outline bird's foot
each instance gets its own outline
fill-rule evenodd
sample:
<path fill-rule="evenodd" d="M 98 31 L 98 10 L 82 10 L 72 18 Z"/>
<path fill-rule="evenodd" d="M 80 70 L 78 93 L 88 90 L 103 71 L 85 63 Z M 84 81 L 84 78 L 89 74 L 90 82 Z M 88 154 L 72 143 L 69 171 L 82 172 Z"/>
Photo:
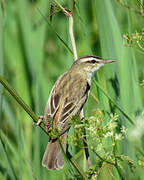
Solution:
<path fill-rule="evenodd" d="M 33 123 L 34 125 L 39 126 L 40 126 L 40 125 L 42 122 L 44 118 L 44 116 L 40 115 L 42 116 L 38 116 L 38 121 L 35 123 Z"/>

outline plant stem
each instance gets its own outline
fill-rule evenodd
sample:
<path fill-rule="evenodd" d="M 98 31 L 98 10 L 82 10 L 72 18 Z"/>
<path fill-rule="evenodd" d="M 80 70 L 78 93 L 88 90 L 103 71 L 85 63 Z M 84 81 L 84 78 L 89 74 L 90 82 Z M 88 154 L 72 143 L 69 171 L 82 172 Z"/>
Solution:
<path fill-rule="evenodd" d="M 69 16 L 69 32 L 72 45 L 74 57 L 75 60 L 79 59 L 78 58 L 77 52 L 75 39 L 74 35 L 73 24 L 73 16 L 71 16 L 73 15 Z"/>
<path fill-rule="evenodd" d="M 85 174 L 85 173 L 76 162 L 74 159 L 74 158 L 69 159 L 64 151 L 63 147 L 59 139 L 59 144 L 62 152 L 66 159 L 68 159 L 75 168 L 79 173 L 84 180 L 88 180 L 88 179 Z"/>
<path fill-rule="evenodd" d="M 93 153 L 95 153 L 98 158 L 102 160 L 102 161 L 115 166 L 115 163 L 109 161 L 103 158 L 95 151 L 90 149 Z M 88 144 L 86 140 L 85 139 L 84 137 L 83 140 L 86 144 Z"/>
<path fill-rule="evenodd" d="M 103 160 L 102 161 L 115 166 L 115 163 L 114 163 L 102 158 L 97 152 L 93 151 L 99 159 Z"/>
<path fill-rule="evenodd" d="M 32 110 L 24 101 L 18 94 L 9 84 L 4 78 L 0 76 L 0 82 L 7 90 L 14 98 L 23 108 L 30 116 L 33 120 L 36 124 L 38 121 L 38 117 Z M 43 131 L 47 134 L 46 129 L 45 131 L 45 127 L 43 123 L 42 122 L 39 126 L 41 127 Z"/>
<path fill-rule="evenodd" d="M 0 74 L 3 78 L 4 74 L 4 68 L 5 66 L 4 59 L 5 61 L 4 56 L 4 52 L 5 36 L 4 37 L 5 29 L 5 9 L 3 10 L 3 14 L 2 12 L 2 8 L 0 4 L 0 9 L 1 13 L 0 11 L 1 15 L 0 13 L 1 21 L 0 36 Z M 1 123 L 2 117 L 2 112 L 3 98 L 3 94 L 4 90 L 2 86 L 0 84 L 0 129 L 1 127 L 2 121 Z"/>
<path fill-rule="evenodd" d="M 57 5 L 63 12 L 66 16 L 69 16 L 71 14 L 64 9 L 66 8 L 63 8 L 59 2 L 56 1 L 58 0 L 54 0 L 54 1 Z"/>
<path fill-rule="evenodd" d="M 70 49 L 66 43 L 59 35 L 53 27 L 48 21 L 44 14 L 43 14 L 39 8 L 39 7 L 36 6 L 36 8 L 40 14 L 44 19 L 48 25 L 49 27 L 50 25 L 50 27 L 60 41 L 65 48 L 69 51 L 72 56 L 73 54 L 73 53 L 71 49 Z"/>
<path fill-rule="evenodd" d="M 119 165 L 115 165 L 116 168 L 119 174 L 119 176 L 120 176 L 122 180 L 125 180 L 124 176 L 119 167 L 117 166 Z"/>

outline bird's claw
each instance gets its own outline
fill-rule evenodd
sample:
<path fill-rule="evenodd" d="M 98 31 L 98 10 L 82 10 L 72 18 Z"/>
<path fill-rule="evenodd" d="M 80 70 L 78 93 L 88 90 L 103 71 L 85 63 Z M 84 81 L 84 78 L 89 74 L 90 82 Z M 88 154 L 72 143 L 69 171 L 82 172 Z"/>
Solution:
<path fill-rule="evenodd" d="M 38 116 L 38 120 L 35 124 L 35 121 L 33 124 L 37 126 L 41 126 L 39 125 L 41 124 L 43 119 L 45 118 L 41 115 L 42 116 Z"/>

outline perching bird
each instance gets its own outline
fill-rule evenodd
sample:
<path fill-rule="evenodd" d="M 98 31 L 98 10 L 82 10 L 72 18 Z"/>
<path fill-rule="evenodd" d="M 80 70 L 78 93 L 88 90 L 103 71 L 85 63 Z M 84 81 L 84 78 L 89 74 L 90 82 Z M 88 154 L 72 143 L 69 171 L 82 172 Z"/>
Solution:
<path fill-rule="evenodd" d="M 89 92 L 91 85 L 92 78 L 95 72 L 99 69 L 105 64 L 110 63 L 115 61 L 113 60 L 105 60 L 99 57 L 95 56 L 92 56 L 88 55 L 90 56 L 85 56 L 80 58 L 74 62 L 70 69 L 62 75 L 59 78 L 56 82 L 51 91 L 50 96 L 45 109 L 44 116 L 45 124 L 48 131 L 51 126 L 54 128 L 59 127 L 61 136 L 62 142 L 61 142 L 65 151 L 66 151 L 67 144 L 66 142 L 68 131 L 70 127 L 70 123 L 69 121 L 71 117 L 80 113 L 84 105 L 87 100 Z M 62 153 L 59 144 L 58 140 L 50 138 L 50 140 L 45 151 L 42 163 L 43 166 L 51 170 L 63 168 L 64 166 L 64 161 Z"/>

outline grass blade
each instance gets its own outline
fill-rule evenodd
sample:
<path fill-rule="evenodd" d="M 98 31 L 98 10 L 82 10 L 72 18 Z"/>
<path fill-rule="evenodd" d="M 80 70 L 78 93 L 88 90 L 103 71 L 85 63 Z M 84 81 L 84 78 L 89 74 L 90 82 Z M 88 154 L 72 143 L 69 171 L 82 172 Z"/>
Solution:
<path fill-rule="evenodd" d="M 1 148 L 0 149 L 2 150 L 1 153 L 3 152 L 3 155 L 6 160 L 6 168 L 7 166 L 9 170 L 8 171 L 9 174 L 11 178 L 17 180 L 18 179 L 16 175 L 16 171 L 15 173 L 13 166 L 11 162 L 8 154 L 6 150 L 5 145 L 0 135 L 0 144 Z"/>

